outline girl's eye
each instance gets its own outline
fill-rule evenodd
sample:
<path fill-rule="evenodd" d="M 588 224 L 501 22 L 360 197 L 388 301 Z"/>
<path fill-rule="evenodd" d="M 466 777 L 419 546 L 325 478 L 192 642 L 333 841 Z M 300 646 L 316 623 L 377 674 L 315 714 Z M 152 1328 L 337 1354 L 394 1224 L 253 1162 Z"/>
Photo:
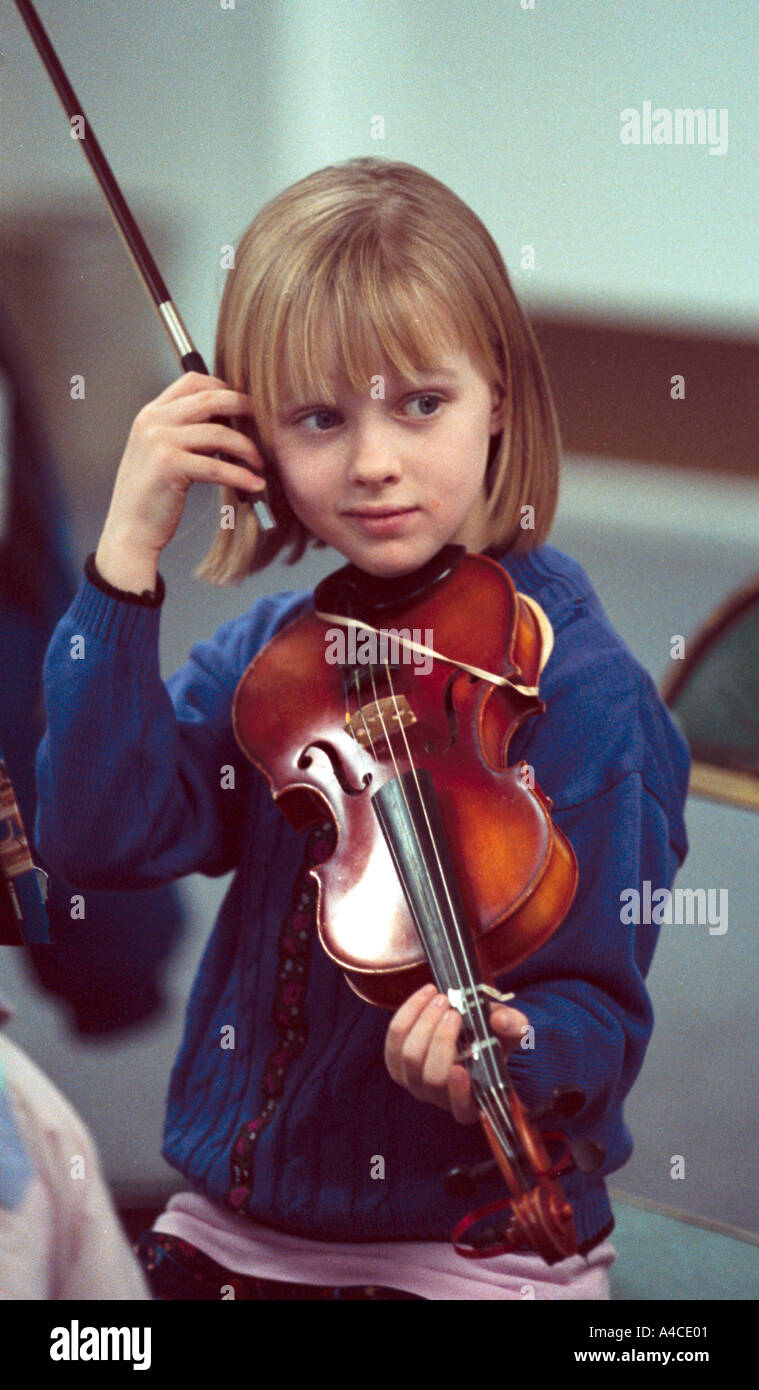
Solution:
<path fill-rule="evenodd" d="M 430 393 L 425 393 L 408 402 L 409 405 L 414 404 L 428 403 L 433 403 L 433 409 L 429 411 L 425 409 L 422 413 L 423 418 L 427 418 L 435 412 L 440 403 L 442 398 Z"/>
<path fill-rule="evenodd" d="M 314 411 L 301 418 L 297 423 L 305 425 L 310 420 L 318 419 L 323 421 L 324 417 L 328 417 L 328 423 L 327 428 L 331 427 L 329 423 L 329 419 L 337 414 L 334 410 L 325 407 Z M 325 432 L 319 427 L 317 427 L 317 432 Z"/>

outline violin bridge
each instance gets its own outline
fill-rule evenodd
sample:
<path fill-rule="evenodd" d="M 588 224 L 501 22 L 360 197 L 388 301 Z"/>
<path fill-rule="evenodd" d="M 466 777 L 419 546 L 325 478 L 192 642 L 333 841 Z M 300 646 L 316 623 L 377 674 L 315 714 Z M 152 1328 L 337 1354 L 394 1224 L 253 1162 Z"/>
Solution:
<path fill-rule="evenodd" d="M 348 718 L 349 732 L 362 747 L 367 748 L 389 734 L 396 733 L 399 728 L 405 728 L 417 723 L 417 719 L 406 698 L 402 693 L 392 697 L 386 697 L 361 707 Z"/>

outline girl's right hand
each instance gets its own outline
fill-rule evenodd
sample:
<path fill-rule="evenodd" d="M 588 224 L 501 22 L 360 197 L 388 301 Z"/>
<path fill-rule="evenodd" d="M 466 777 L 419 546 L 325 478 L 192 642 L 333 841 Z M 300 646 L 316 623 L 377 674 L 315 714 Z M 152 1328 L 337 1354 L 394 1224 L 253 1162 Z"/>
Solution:
<path fill-rule="evenodd" d="M 479 1120 L 479 1110 L 473 1098 L 471 1080 L 466 1068 L 458 1060 L 457 1043 L 462 1024 L 462 1017 L 450 1004 L 446 996 L 437 992 L 434 985 L 426 985 L 411 995 L 393 1016 L 385 1040 L 385 1064 L 391 1078 L 404 1087 L 417 1099 L 451 1111 L 458 1123 L 471 1124 Z M 524 1036 L 529 1021 L 520 1010 L 501 1005 L 490 1005 L 490 1023 L 507 1057 Z"/>
<path fill-rule="evenodd" d="M 116 477 L 110 506 L 96 555 L 96 565 L 102 577 L 119 588 L 154 587 L 160 553 L 176 533 L 190 486 L 198 481 L 242 489 L 255 498 L 265 486 L 262 457 L 247 435 L 214 419 L 254 415 L 253 398 L 229 388 L 221 379 L 190 371 L 172 382 L 155 400 L 143 407 L 135 418 Z M 212 456 L 220 451 L 241 463 L 223 461 Z"/>

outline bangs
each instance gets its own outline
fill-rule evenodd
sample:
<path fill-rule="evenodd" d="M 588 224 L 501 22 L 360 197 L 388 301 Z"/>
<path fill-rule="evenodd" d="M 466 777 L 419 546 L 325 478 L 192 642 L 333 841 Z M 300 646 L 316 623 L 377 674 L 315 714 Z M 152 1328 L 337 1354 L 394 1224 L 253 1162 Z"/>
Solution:
<path fill-rule="evenodd" d="M 296 289 L 285 295 L 280 286 L 266 356 L 253 365 L 252 393 L 263 403 L 262 415 L 271 421 L 285 401 L 333 403 L 332 370 L 345 375 L 354 392 L 368 392 L 375 378 L 390 366 L 406 381 L 438 369 L 447 352 L 466 351 L 476 363 L 491 357 L 487 343 L 481 343 L 476 327 L 460 312 L 464 291 L 439 271 L 432 279 L 418 268 L 389 263 L 377 240 L 372 247 L 354 244 L 349 255 L 343 245 L 340 256 L 324 257 L 318 267 L 299 276 Z M 331 362 L 329 349 L 337 356 Z"/>

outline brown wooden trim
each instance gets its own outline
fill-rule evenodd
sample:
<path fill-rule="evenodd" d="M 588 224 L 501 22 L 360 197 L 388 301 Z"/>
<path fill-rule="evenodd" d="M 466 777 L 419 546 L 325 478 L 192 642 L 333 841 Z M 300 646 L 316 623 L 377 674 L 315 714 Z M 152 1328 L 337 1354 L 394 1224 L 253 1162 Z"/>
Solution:
<path fill-rule="evenodd" d="M 689 794 L 695 795 L 727 805 L 749 810 L 759 810 L 759 776 L 746 771 L 721 767 L 701 762 L 694 761 L 691 767 Z"/>
<path fill-rule="evenodd" d="M 683 1209 L 672 1207 L 667 1204 L 619 1189 L 610 1184 L 608 1188 L 609 1197 L 614 1202 L 659 1215 L 712 1232 L 754 1245 L 759 1245 L 759 1235 L 746 1229 L 688 1212 Z"/>
<path fill-rule="evenodd" d="M 661 329 L 594 323 L 592 319 L 553 318 L 534 314 L 530 318 L 545 360 L 558 412 L 564 450 L 568 453 L 759 477 L 759 342 L 754 338 L 729 338 L 708 333 L 667 332 Z M 671 400 L 670 381 L 673 374 L 685 377 L 685 399 Z"/>

